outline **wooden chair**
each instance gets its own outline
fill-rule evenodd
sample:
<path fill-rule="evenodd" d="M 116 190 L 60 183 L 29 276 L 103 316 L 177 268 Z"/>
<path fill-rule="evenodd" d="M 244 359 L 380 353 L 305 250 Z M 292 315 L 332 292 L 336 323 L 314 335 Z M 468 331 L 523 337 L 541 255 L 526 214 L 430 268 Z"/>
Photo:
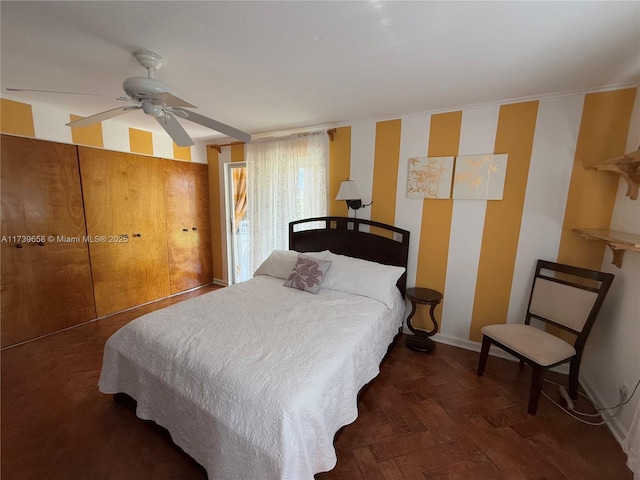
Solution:
<path fill-rule="evenodd" d="M 477 373 L 478 377 L 483 375 L 490 347 L 492 343 L 520 359 L 520 369 L 527 363 L 533 367 L 529 397 L 528 413 L 535 416 L 542 387 L 543 377 L 546 370 L 570 361 L 569 394 L 572 399 L 577 399 L 578 377 L 582 354 L 587 338 L 614 277 L 612 274 L 541 260 L 538 260 L 524 324 L 500 324 L 488 325 L 482 328 L 483 338 Z M 530 324 L 532 318 L 560 328 L 576 335 L 573 345 Z"/>

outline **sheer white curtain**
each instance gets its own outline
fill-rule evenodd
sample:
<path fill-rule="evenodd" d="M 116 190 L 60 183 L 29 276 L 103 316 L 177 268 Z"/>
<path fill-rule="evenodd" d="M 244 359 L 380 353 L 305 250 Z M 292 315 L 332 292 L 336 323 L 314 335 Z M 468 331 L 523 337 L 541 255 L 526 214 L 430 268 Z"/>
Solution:
<path fill-rule="evenodd" d="M 326 131 L 302 135 L 252 141 L 246 148 L 246 156 L 248 187 L 248 204 L 247 217 L 250 225 L 251 259 L 250 272 L 255 271 L 262 261 L 275 249 L 288 249 L 288 222 L 300 219 L 327 215 L 328 137 Z"/>

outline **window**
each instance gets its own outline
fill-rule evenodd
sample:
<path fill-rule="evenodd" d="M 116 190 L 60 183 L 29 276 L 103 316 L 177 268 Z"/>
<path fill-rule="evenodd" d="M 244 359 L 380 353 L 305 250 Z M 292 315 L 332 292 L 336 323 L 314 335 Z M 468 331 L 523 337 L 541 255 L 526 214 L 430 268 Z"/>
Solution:
<path fill-rule="evenodd" d="M 248 215 L 251 243 L 251 266 L 253 272 L 274 249 L 288 249 L 288 222 L 300 219 L 326 215 L 327 207 L 328 135 L 324 132 L 303 135 L 261 140 L 249 144 L 246 149 L 248 189 Z"/>

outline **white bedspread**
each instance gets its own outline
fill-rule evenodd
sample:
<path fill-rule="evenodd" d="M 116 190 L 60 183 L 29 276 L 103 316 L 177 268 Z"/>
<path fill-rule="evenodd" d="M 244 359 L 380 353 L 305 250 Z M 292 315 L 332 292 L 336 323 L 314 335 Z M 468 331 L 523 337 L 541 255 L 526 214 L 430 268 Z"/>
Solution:
<path fill-rule="evenodd" d="M 140 317 L 118 331 L 106 342 L 99 388 L 105 394 L 125 392 L 137 400 L 137 415 L 166 427 L 174 442 L 206 468 L 210 479 L 285 479 L 298 480 L 311 479 L 315 473 L 332 469 L 336 462 L 333 439 L 337 429 L 357 419 L 357 392 L 378 374 L 380 362 L 403 320 L 404 302 L 398 292 L 397 307 L 392 310 L 370 298 L 324 289 L 315 295 L 282 286 L 282 279 L 260 276 L 251 280 L 198 297 Z"/>

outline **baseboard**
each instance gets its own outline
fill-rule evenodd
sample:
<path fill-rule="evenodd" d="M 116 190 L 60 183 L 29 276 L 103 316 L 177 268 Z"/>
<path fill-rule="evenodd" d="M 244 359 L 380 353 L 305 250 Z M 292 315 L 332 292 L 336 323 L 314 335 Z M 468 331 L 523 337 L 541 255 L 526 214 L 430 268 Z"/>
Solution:
<path fill-rule="evenodd" d="M 229 285 L 227 281 L 220 279 L 214 278 L 213 280 L 213 284 L 225 287 Z"/>
<path fill-rule="evenodd" d="M 442 343 L 453 346 L 459 347 L 464 349 L 473 351 L 480 352 L 481 347 L 480 343 L 451 336 L 440 333 L 433 335 L 432 339 L 437 342 Z M 502 353 L 508 355 L 509 359 L 513 359 L 515 358 L 509 355 L 504 352 L 500 353 L 494 352 L 493 347 L 490 351 L 490 355 L 497 356 L 503 358 L 508 358 L 506 357 L 502 357 Z"/>
<path fill-rule="evenodd" d="M 617 417 L 613 415 L 607 410 L 602 410 L 602 417 L 605 423 L 625 453 L 626 453 L 624 445 L 628 432 L 628 431 L 620 422 Z M 580 383 L 593 403 L 599 406 L 607 406 L 606 403 L 592 386 L 588 380 L 584 376 L 580 375 Z"/>

